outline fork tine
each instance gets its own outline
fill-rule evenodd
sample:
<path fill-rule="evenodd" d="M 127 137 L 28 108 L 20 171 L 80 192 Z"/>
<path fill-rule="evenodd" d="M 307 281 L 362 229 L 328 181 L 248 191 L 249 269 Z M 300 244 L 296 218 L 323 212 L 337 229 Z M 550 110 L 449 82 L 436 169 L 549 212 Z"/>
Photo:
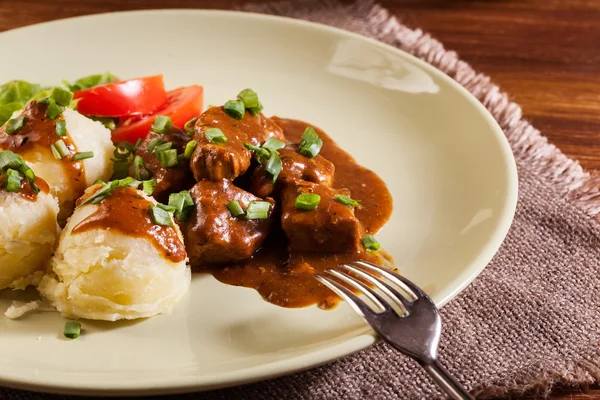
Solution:
<path fill-rule="evenodd" d="M 338 271 L 331 269 L 326 269 L 325 272 L 330 274 L 350 285 L 361 292 L 366 296 L 382 310 L 387 310 L 391 308 L 383 298 L 365 284 L 359 281 L 353 277 L 344 274 Z"/>
<path fill-rule="evenodd" d="M 375 286 L 383 292 L 389 297 L 402 305 L 407 312 L 413 300 L 407 300 L 405 295 L 399 292 L 391 286 L 385 282 L 350 264 L 339 264 L 339 266 L 359 276 Z"/>
<path fill-rule="evenodd" d="M 374 311 L 361 299 L 356 295 L 342 285 L 332 279 L 315 273 L 314 277 L 346 301 L 355 311 L 360 316 L 368 323 L 370 323 L 369 319 L 375 315 Z"/>
<path fill-rule="evenodd" d="M 409 280 L 399 274 L 393 272 L 387 269 L 372 263 L 364 261 L 355 261 L 353 263 L 361 266 L 370 270 L 378 273 L 384 276 L 393 282 L 399 285 L 410 293 L 415 297 L 415 300 L 419 298 L 428 298 L 427 294 L 420 288 Z"/>

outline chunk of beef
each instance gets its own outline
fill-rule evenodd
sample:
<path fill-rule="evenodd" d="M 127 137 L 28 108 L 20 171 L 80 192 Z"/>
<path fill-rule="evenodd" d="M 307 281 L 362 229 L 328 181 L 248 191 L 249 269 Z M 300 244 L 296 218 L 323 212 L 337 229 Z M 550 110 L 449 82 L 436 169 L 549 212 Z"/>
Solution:
<path fill-rule="evenodd" d="M 278 150 L 282 164 L 282 169 L 276 182 L 279 186 L 296 180 L 300 180 L 322 184 L 329 187 L 333 184 L 335 168 L 331 162 L 319 155 L 313 158 L 306 157 L 299 153 L 297 143 Z M 272 181 L 272 177 L 261 167 L 256 168 L 253 172 L 252 181 L 250 191 L 254 194 L 260 197 L 266 197 L 271 195 L 278 190 Z"/>
<path fill-rule="evenodd" d="M 172 127 L 168 132 L 161 134 L 154 132 L 150 132 L 135 152 L 135 155 L 141 156 L 144 162 L 145 167 L 150 173 L 152 178 L 157 181 L 153 195 L 159 202 L 166 202 L 170 193 L 177 192 L 189 187 L 193 180 L 191 172 L 186 162 L 180 161 L 178 165 L 173 167 L 167 168 L 163 167 L 157 156 L 155 151 L 152 152 L 148 151 L 148 146 L 156 139 L 160 139 L 160 143 L 172 143 L 171 149 L 176 149 L 179 154 L 183 154 L 187 143 L 191 140 L 180 128 Z M 134 162 L 129 168 L 129 175 L 137 179 L 141 177 L 136 176 Z"/>
<path fill-rule="evenodd" d="M 187 250 L 191 265 L 197 267 L 207 263 L 218 263 L 243 260 L 252 256 L 265 240 L 271 228 L 272 222 L 271 216 L 273 207 L 269 209 L 269 219 L 255 220 L 246 220 L 243 216 L 233 217 L 226 204 L 236 199 L 245 211 L 250 202 L 262 200 L 235 186 L 228 180 L 217 181 L 200 181 L 189 191 L 196 205 L 189 222 L 184 225 L 183 229 Z M 268 199 L 270 203 L 274 204 L 273 199 Z"/>
<path fill-rule="evenodd" d="M 364 230 L 361 224 L 354 214 L 354 209 L 335 200 L 336 195 L 350 195 L 349 191 L 344 189 L 334 189 L 322 184 L 303 181 L 296 181 L 285 184 L 281 192 L 282 227 L 288 237 L 290 247 L 297 250 L 312 252 L 341 253 L 359 250 L 361 245 L 361 239 L 364 235 Z M 298 194 L 313 193 L 320 195 L 320 201 L 316 209 L 312 210 L 295 209 L 295 202 Z"/>
<path fill-rule="evenodd" d="M 179 154 L 183 154 L 187 143 L 191 140 L 183 131 L 173 126 L 168 132 L 161 134 L 154 132 L 150 132 L 135 152 L 135 156 L 141 156 L 144 162 L 144 167 L 157 182 L 152 196 L 161 202 L 166 202 L 170 193 L 182 190 L 189 186 L 192 181 L 192 174 L 188 167 L 186 162 L 181 162 L 176 166 L 167 168 L 163 167 L 155 151 L 149 151 L 148 146 L 156 140 L 160 140 L 157 144 L 171 143 L 171 149 L 176 149 Z M 129 175 L 137 179 L 141 178 L 136 174 L 134 162 L 129 166 Z"/>
<path fill-rule="evenodd" d="M 252 152 L 245 148 L 244 144 L 249 143 L 259 147 L 271 137 L 275 137 L 281 140 L 285 140 L 281 128 L 268 118 L 261 114 L 254 116 L 247 112 L 241 120 L 234 119 L 225 112 L 223 107 L 212 107 L 203 113 L 196 123 L 194 139 L 199 143 L 190 162 L 190 167 L 197 181 L 204 179 L 216 181 L 223 179 L 232 180 L 246 171 L 250 165 Z M 211 128 L 219 128 L 227 138 L 227 143 L 211 143 L 205 135 L 205 131 Z"/>

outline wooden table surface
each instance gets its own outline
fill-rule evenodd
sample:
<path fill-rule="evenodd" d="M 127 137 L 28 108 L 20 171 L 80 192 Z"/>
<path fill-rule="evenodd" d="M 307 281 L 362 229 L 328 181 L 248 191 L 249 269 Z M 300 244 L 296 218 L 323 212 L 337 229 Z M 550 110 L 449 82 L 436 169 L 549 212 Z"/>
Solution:
<path fill-rule="evenodd" d="M 600 170 L 600 0 L 381 0 L 382 4 L 409 26 L 420 27 L 439 39 L 450 49 L 456 50 L 462 58 L 473 65 L 477 70 L 488 74 L 522 106 L 526 117 L 566 154 L 580 161 L 583 167 L 592 170 Z M 119 10 L 170 7 L 185 8 L 228 8 L 244 2 L 243 0 L 100 0 L 2 0 L 0 4 L 0 31 L 64 17 Z M 554 395 L 553 399 L 600 399 L 600 388 L 583 390 L 565 390 Z"/>

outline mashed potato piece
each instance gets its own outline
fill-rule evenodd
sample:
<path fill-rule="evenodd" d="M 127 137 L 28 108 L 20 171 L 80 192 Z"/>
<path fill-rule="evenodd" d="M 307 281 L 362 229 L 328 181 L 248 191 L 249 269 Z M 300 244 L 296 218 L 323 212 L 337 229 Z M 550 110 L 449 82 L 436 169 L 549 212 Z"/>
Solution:
<path fill-rule="evenodd" d="M 52 194 L 58 199 L 60 208 L 59 219 L 64 220 L 70 215 L 74 207 L 74 201 L 83 194 L 81 188 L 85 188 L 93 184 L 97 180 L 108 180 L 112 174 L 112 164 L 110 160 L 114 150 L 110 131 L 99 122 L 91 120 L 74 110 L 68 108 L 63 111 L 63 115 L 66 125 L 68 135 L 76 148 L 77 152 L 93 151 L 94 157 L 83 160 L 85 180 L 82 185 L 77 182 L 73 182 L 73 177 L 66 173 L 62 160 L 56 160 L 52 153 L 50 148 L 39 146 L 30 147 L 25 151 L 18 151 L 38 176 L 44 177 L 50 186 Z"/>
<path fill-rule="evenodd" d="M 10 288 L 22 289 L 31 284 L 35 285 L 40 279 L 53 251 L 59 232 L 57 222 L 58 206 L 56 201 L 51 195 L 41 192 L 36 197 L 35 201 L 31 201 L 24 198 L 19 194 L 0 190 L 0 253 L 0 289 Z"/>
<path fill-rule="evenodd" d="M 191 278 L 191 273 L 186 260 L 177 263 L 169 261 L 148 238 L 128 236 L 115 229 L 95 229 L 72 232 L 78 224 L 97 211 L 99 206 L 88 204 L 76 210 L 61 234 L 57 251 L 51 261 L 52 272 L 44 277 L 38 287 L 41 294 L 45 297 L 65 316 L 101 320 L 135 319 L 170 312 L 175 304 L 188 290 Z M 139 192 L 149 204 L 156 205 L 155 201 Z M 174 226 L 178 237 L 183 242 L 183 238 L 178 227 Z"/>

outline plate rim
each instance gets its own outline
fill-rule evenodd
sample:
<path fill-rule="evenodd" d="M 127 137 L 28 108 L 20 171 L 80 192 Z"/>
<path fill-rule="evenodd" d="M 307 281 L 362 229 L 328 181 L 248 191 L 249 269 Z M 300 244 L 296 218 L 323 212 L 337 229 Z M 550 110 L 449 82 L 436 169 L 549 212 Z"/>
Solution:
<path fill-rule="evenodd" d="M 63 18 L 24 26 L 0 32 L 0 37 L 36 27 L 51 25 L 59 25 L 65 21 L 98 18 L 105 18 L 118 15 L 149 14 L 161 13 L 166 14 L 192 13 L 231 16 L 242 18 L 275 21 L 299 27 L 352 38 L 395 54 L 447 83 L 461 94 L 489 124 L 492 132 L 497 138 L 502 157 L 507 167 L 507 192 L 498 225 L 486 244 L 470 265 L 478 266 L 436 305 L 441 308 L 463 291 L 486 267 L 498 251 L 508 233 L 515 215 L 518 195 L 518 178 L 516 162 L 508 140 L 498 122 L 484 105 L 470 92 L 447 74 L 421 59 L 403 50 L 375 39 L 357 33 L 315 22 L 290 17 L 235 10 L 170 8 L 106 12 Z M 0 375 L 0 387 L 49 393 L 97 396 L 135 396 L 188 393 L 195 391 L 205 391 L 237 386 L 275 378 L 315 368 L 340 359 L 372 346 L 380 341 L 373 331 L 366 327 L 349 332 L 356 335 L 327 348 L 313 351 L 282 360 L 236 371 L 236 373 L 221 373 L 221 378 L 212 381 L 194 376 L 174 382 L 148 384 L 144 387 L 111 383 L 111 387 L 107 388 L 98 382 L 79 382 L 69 385 L 24 377 Z"/>

